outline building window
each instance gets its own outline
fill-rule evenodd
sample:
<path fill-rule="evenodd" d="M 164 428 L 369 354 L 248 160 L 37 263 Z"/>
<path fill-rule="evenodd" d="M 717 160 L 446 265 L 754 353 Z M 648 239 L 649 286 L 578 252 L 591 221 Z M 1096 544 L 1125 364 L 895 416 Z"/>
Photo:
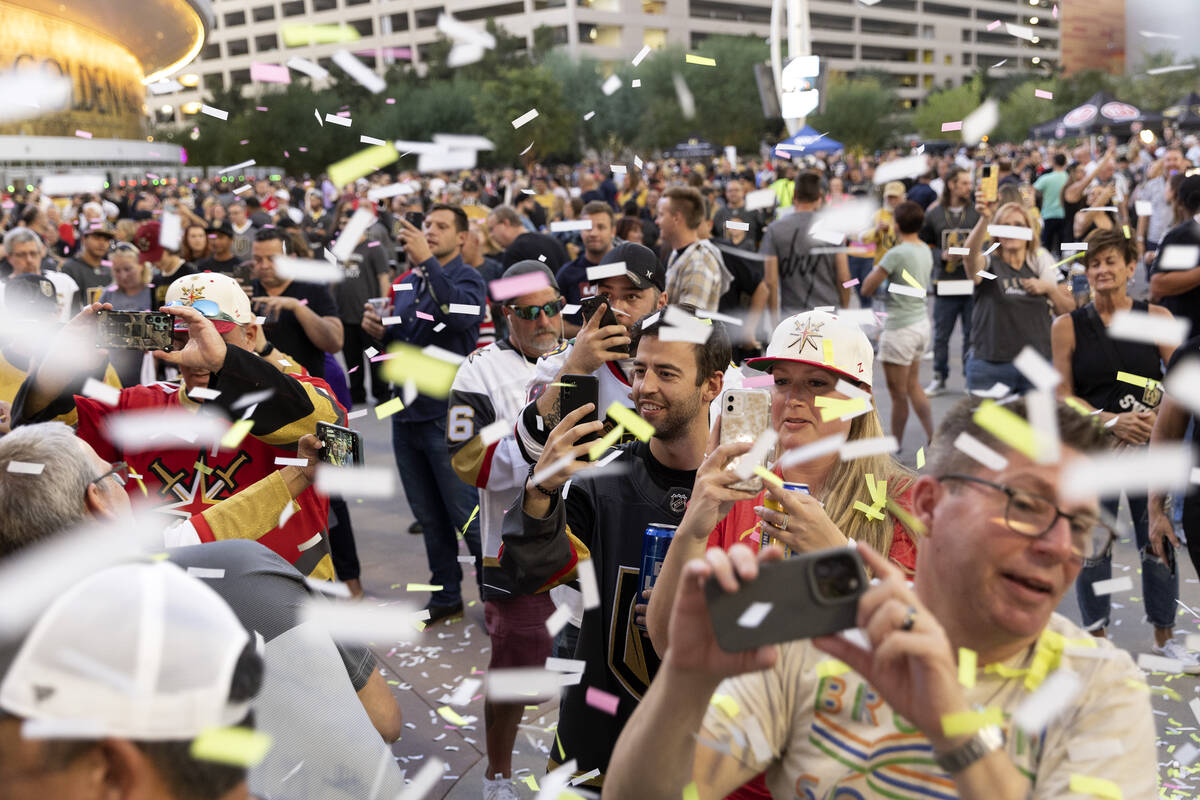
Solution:
<path fill-rule="evenodd" d="M 313 13 L 332 10 L 337 9 L 337 0 L 313 0 Z"/>
<path fill-rule="evenodd" d="M 244 25 L 246 21 L 245 11 L 237 11 L 224 14 L 224 23 L 226 27 L 232 27 Z"/>
<path fill-rule="evenodd" d="M 611 12 L 620 12 L 620 7 L 619 0 L 578 0 L 578 3 L 581 8 L 586 8 L 591 10 Z M 557 6 L 565 5 L 565 3 L 556 3 Z"/>
<path fill-rule="evenodd" d="M 346 0 L 346 6 L 353 6 L 365 4 L 370 2 L 370 0 Z"/>
<path fill-rule="evenodd" d="M 414 12 L 414 22 L 417 29 L 421 28 L 432 27 L 436 25 L 438 17 L 444 12 L 444 8 L 439 6 L 423 9 L 419 9 Z"/>
<path fill-rule="evenodd" d="M 621 43 L 621 28 L 618 26 L 596 25 L 588 23 L 580 23 L 578 27 L 579 38 L 580 42 L 593 44 L 608 47 L 619 47 Z"/>
<path fill-rule="evenodd" d="M 702 18 L 763 24 L 770 24 L 770 8 L 746 5 L 729 2 L 719 2 L 715 0 L 691 0 L 689 7 L 689 15 L 694 18 Z"/>
<path fill-rule="evenodd" d="M 561 8 L 566 6 L 566 0 L 534 0 L 534 10 L 542 10 L 556 8 Z"/>
<path fill-rule="evenodd" d="M 266 52 L 278 49 L 279 45 L 277 34 L 272 33 L 270 34 L 262 35 L 255 37 L 255 52 Z"/>
<path fill-rule="evenodd" d="M 917 34 L 917 25 L 898 22 L 882 19 L 864 17 L 860 20 L 861 32 L 865 34 L 879 34 L 910 38 L 915 38 Z"/>
<path fill-rule="evenodd" d="M 945 66 L 953 66 L 953 59 L 951 54 L 945 54 L 944 57 L 944 62 L 943 62 Z"/>
<path fill-rule="evenodd" d="M 300 16 L 306 14 L 304 0 L 290 0 L 281 4 L 282 15 L 285 17 Z"/>
<path fill-rule="evenodd" d="M 701 47 L 703 42 L 708 38 L 710 34 L 702 32 L 694 32 L 691 33 L 690 40 L 690 46 L 693 51 Z M 814 46 L 814 54 L 815 52 L 815 44 Z"/>
<path fill-rule="evenodd" d="M 921 62 L 925 64 L 933 64 L 933 51 L 926 50 L 922 52 L 921 58 Z"/>
<path fill-rule="evenodd" d="M 662 15 L 666 13 L 666 3 L 661 0 L 642 0 L 642 13 L 649 15 Z"/>
<path fill-rule="evenodd" d="M 913 74 L 901 74 L 896 76 L 897 79 L 901 88 L 917 88 L 917 76 Z"/>
<path fill-rule="evenodd" d="M 555 26 L 551 28 L 550 35 L 550 40 L 553 45 L 566 45 L 568 42 L 568 27 L 564 25 L 562 26 Z"/>
<path fill-rule="evenodd" d="M 916 4 L 915 0 L 883 0 L 875 5 L 879 8 L 912 11 L 916 11 Z"/>
<path fill-rule="evenodd" d="M 962 52 L 962 66 L 971 66 L 973 63 L 973 54 L 969 52 Z"/>
<path fill-rule="evenodd" d="M 231 71 L 231 86 L 240 86 L 248 84 L 251 82 L 250 72 L 249 69 L 240 69 Z"/>
<path fill-rule="evenodd" d="M 973 30 L 965 28 L 962 31 L 962 42 L 970 42 L 974 40 L 972 36 Z"/>
<path fill-rule="evenodd" d="M 971 8 L 969 7 L 946 5 L 938 3 L 932 3 L 927 0 L 924 4 L 924 11 L 928 14 L 934 14 L 946 16 L 967 17 L 971 17 Z M 989 14 L 989 18 L 995 18 Z"/>
<path fill-rule="evenodd" d="M 203 86 L 205 90 L 212 91 L 223 91 L 225 88 L 225 82 L 223 73 L 217 72 L 203 75 Z"/>
<path fill-rule="evenodd" d="M 231 57 L 242 56 L 248 54 L 249 50 L 248 40 L 244 39 L 229 40 L 226 44 L 226 50 L 227 56 Z"/>
<path fill-rule="evenodd" d="M 864 45 L 861 49 L 861 59 L 866 61 L 906 62 L 915 63 L 917 59 L 917 51 L 908 49 Z"/>
<path fill-rule="evenodd" d="M 853 44 L 841 42 L 813 42 L 811 48 L 812 54 L 824 59 L 835 59 L 852 60 L 856 57 L 855 48 Z"/>
<path fill-rule="evenodd" d="M 936 38 L 936 35 L 934 27 L 929 25 L 923 25 L 921 32 L 921 38 L 928 40 L 932 40 Z"/>
<path fill-rule="evenodd" d="M 524 13 L 524 2 L 518 1 L 459 11 L 454 12 L 454 17 L 461 21 L 473 21 L 483 19 L 501 17 Z"/>
<path fill-rule="evenodd" d="M 350 27 L 357 31 L 362 36 L 370 36 L 374 34 L 373 20 L 369 18 L 364 19 L 355 20 L 348 23 Z"/>
<path fill-rule="evenodd" d="M 275 10 L 274 6 L 260 6 L 262 7 L 257 7 L 252 10 L 252 18 L 254 22 L 261 22 L 275 19 Z"/>
<path fill-rule="evenodd" d="M 816 29 L 840 31 L 853 31 L 854 27 L 854 19 L 850 17 L 846 17 L 827 14 L 810 13 L 810 23 L 812 28 Z"/>
<path fill-rule="evenodd" d="M 206 45 L 203 49 L 201 55 L 202 60 L 217 60 L 221 58 L 220 44 L 217 42 L 213 42 Z"/>
<path fill-rule="evenodd" d="M 926 90 L 932 90 L 933 86 L 933 75 L 923 75 L 922 78 L 922 88 Z"/>
<path fill-rule="evenodd" d="M 981 44 L 1012 45 L 1014 42 L 1014 37 L 1006 33 L 993 33 L 985 31 L 976 31 L 976 42 Z"/>
<path fill-rule="evenodd" d="M 387 26 L 390 26 L 390 31 L 385 29 L 384 33 L 393 32 L 401 32 L 409 30 L 409 16 L 407 12 L 392 14 L 385 18 Z"/>
<path fill-rule="evenodd" d="M 648 46 L 655 50 L 665 47 L 667 40 L 667 31 L 664 29 L 658 29 L 646 28 L 643 32 L 643 45 Z"/>

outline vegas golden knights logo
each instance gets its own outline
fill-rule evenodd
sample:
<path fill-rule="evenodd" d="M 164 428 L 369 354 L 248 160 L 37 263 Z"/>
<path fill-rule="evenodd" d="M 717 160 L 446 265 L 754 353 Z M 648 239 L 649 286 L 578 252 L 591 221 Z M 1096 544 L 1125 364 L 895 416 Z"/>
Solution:
<path fill-rule="evenodd" d="M 634 625 L 634 607 L 639 601 L 639 568 L 621 566 L 618 571 L 614 609 L 611 619 L 611 628 L 608 635 L 609 649 L 608 658 L 611 671 L 631 694 L 640 700 L 660 666 L 660 660 L 647 636 Z"/>

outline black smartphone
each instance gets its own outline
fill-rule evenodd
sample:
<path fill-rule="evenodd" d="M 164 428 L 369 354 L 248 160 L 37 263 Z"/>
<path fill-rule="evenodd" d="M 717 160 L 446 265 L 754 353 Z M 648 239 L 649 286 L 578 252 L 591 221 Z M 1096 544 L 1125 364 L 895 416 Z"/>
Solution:
<path fill-rule="evenodd" d="M 597 311 L 601 304 L 606 304 L 606 308 L 600 322 L 601 327 L 610 326 L 619 324 L 612 309 L 610 299 L 605 295 L 598 295 L 590 297 L 582 298 L 580 302 L 581 313 L 586 323 Z M 629 355 L 628 345 L 611 348 L 613 352 L 618 352 Z"/>
<path fill-rule="evenodd" d="M 407 212 L 403 215 L 405 220 L 419 230 L 423 230 L 423 224 L 426 216 L 421 212 Z"/>
<path fill-rule="evenodd" d="M 761 565 L 758 578 L 732 593 L 726 593 L 714 579 L 706 583 L 706 599 L 718 645 L 727 652 L 738 652 L 762 646 L 832 634 L 855 627 L 858 600 L 869 585 L 865 570 L 857 550 L 845 546 L 796 555 L 786 560 Z"/>
<path fill-rule="evenodd" d="M 169 351 L 174 349 L 173 340 L 174 317 L 167 313 L 152 311 L 137 312 L 101 310 L 97 312 L 97 347 L 109 349 L 123 349 L 147 351 L 158 350 Z"/>
<path fill-rule="evenodd" d="M 561 377 L 561 381 L 564 385 L 560 387 L 559 398 L 560 420 L 575 410 L 588 403 L 592 403 L 595 407 L 594 411 L 575 424 L 581 424 L 599 420 L 598 378 L 593 375 L 584 375 L 566 374 Z M 597 432 L 580 438 L 577 443 L 595 441 L 601 437 Z"/>
<path fill-rule="evenodd" d="M 360 466 L 364 464 L 361 434 L 351 429 L 324 422 L 317 422 L 315 434 L 323 445 L 319 452 L 319 461 L 336 466 Z"/>

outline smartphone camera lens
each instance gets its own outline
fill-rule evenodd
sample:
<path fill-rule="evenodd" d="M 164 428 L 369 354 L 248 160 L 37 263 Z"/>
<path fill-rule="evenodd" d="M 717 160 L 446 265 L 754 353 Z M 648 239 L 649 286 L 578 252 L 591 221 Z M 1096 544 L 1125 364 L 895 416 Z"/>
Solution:
<path fill-rule="evenodd" d="M 729 412 L 733 412 L 734 408 L 733 405 L 729 405 L 728 407 L 727 405 L 727 409 Z"/>
<path fill-rule="evenodd" d="M 861 585 L 853 558 L 847 555 L 831 555 L 814 564 L 814 576 L 818 593 L 824 600 L 835 600 L 855 596 Z"/>

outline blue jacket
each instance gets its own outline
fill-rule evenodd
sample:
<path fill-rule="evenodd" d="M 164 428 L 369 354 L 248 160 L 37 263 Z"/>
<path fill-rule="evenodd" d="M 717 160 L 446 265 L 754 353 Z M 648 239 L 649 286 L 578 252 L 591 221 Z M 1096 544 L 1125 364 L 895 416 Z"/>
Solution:
<path fill-rule="evenodd" d="M 433 345 L 465 357 L 475 350 L 486 301 L 486 284 L 476 269 L 465 264 L 458 256 L 443 266 L 433 256 L 420 265 L 424 278 L 414 269 L 396 282 L 396 286 L 412 286 L 412 289 L 397 289 L 394 293 L 394 315 L 401 317 L 402 323 L 385 328 L 385 344 L 397 341 L 423 347 Z M 397 422 L 423 422 L 446 417 L 448 400 L 420 395 L 413 403 L 394 416 Z M 450 304 L 474 305 L 479 309 L 477 314 L 449 313 Z M 418 318 L 417 311 L 433 316 L 434 321 Z M 446 326 L 439 331 L 433 330 L 439 322 Z M 396 387 L 396 395 L 402 395 L 402 387 Z"/>

